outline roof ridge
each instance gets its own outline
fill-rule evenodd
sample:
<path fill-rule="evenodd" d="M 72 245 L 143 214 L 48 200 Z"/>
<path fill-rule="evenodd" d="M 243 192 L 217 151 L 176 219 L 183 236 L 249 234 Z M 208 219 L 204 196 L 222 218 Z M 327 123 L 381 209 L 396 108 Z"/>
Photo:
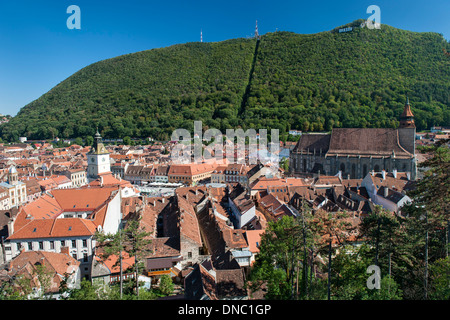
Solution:
<path fill-rule="evenodd" d="M 53 220 L 53 222 L 50 230 L 49 235 L 52 235 L 53 230 L 56 223 L 57 218 L 55 217 Z"/>
<path fill-rule="evenodd" d="M 88 219 L 82 218 L 78 218 L 90 233 L 90 228 L 87 226 L 86 221 L 91 221 L 93 224 L 93 221 Z"/>

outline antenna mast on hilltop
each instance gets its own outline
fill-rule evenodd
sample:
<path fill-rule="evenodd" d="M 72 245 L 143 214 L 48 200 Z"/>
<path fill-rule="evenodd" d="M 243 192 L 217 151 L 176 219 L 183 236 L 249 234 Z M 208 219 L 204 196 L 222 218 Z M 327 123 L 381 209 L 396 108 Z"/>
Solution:
<path fill-rule="evenodd" d="M 203 42 L 202 29 L 201 30 L 200 37 L 200 41 Z"/>
<path fill-rule="evenodd" d="M 256 19 L 255 33 L 255 37 L 258 41 L 259 39 L 258 24 Z"/>

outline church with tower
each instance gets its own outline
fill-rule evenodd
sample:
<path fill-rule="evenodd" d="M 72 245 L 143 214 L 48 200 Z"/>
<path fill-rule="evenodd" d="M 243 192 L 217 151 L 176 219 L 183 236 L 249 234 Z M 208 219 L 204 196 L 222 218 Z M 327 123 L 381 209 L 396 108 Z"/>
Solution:
<path fill-rule="evenodd" d="M 303 134 L 291 153 L 289 166 L 291 174 L 309 174 L 339 175 L 343 178 L 362 179 L 371 171 L 380 172 L 384 170 L 388 172 L 406 172 L 412 181 L 416 179 L 417 173 L 415 150 L 415 142 L 416 128 L 408 98 L 400 118 L 400 124 L 397 129 L 387 128 L 333 128 L 331 133 L 317 133 Z"/>

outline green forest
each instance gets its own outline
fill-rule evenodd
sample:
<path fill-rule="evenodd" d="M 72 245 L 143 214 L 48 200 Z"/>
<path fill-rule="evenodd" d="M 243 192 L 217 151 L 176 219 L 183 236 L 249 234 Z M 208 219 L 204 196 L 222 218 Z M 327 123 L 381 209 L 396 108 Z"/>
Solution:
<path fill-rule="evenodd" d="M 62 82 L 36 100 L 23 107 L 15 117 L 0 127 L 1 138 L 6 141 L 16 141 L 21 135 L 30 139 L 71 138 L 93 136 L 97 127 L 104 138 L 122 138 L 127 137 L 169 140 L 174 129 L 181 128 L 192 130 L 194 120 L 202 120 L 204 128 L 217 128 L 224 132 L 228 128 L 280 129 L 281 136 L 291 129 L 307 131 L 329 131 L 334 127 L 397 127 L 399 118 L 408 95 L 418 130 L 425 130 L 437 125 L 450 126 L 450 57 L 444 53 L 450 50 L 450 45 L 441 34 L 429 32 L 421 33 L 402 30 L 383 24 L 379 30 L 359 27 L 362 19 L 329 31 L 313 34 L 298 34 L 290 32 L 275 32 L 262 35 L 259 40 L 242 38 L 212 43 L 189 43 L 128 54 L 89 65 Z M 339 33 L 338 28 L 354 26 L 351 32 Z"/>

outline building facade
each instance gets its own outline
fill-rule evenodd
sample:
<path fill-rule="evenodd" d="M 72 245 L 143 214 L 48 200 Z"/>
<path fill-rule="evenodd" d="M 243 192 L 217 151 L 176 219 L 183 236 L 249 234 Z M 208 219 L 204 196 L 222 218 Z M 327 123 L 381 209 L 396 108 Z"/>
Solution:
<path fill-rule="evenodd" d="M 7 181 L 0 183 L 1 188 L 0 193 L 4 193 L 5 190 L 7 190 L 7 198 L 9 199 L 9 203 L 7 205 L 8 209 L 12 207 L 17 207 L 27 201 L 27 191 L 26 184 L 23 182 L 18 180 L 18 173 L 15 167 L 11 166 L 8 171 L 7 177 Z M 1 197 L 1 199 L 6 199 L 5 197 Z"/>

